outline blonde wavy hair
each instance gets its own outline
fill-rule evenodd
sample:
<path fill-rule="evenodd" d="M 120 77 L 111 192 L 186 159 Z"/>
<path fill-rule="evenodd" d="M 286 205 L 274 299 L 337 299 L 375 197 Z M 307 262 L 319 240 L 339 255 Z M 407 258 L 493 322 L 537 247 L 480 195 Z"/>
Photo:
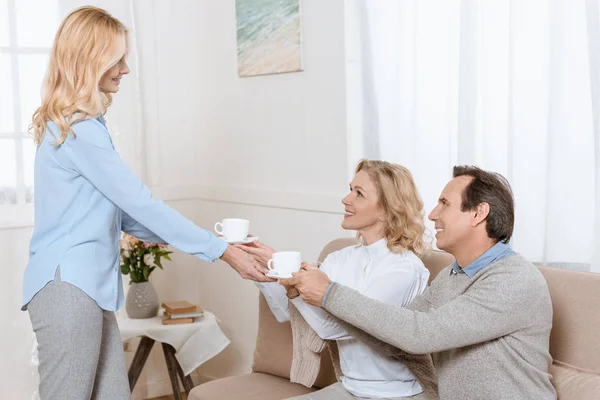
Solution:
<path fill-rule="evenodd" d="M 103 9 L 89 6 L 84 6 L 73 11 L 64 19 L 55 36 L 42 91 L 42 105 L 34 112 L 29 130 L 33 134 L 35 143 L 39 146 L 43 140 L 50 120 L 57 125 L 61 135 L 54 145 L 61 145 L 72 132 L 72 125 L 89 117 L 95 118 L 104 114 L 112 102 L 112 94 L 100 92 L 99 84 L 104 73 L 117 63 L 128 51 L 128 29 L 117 19 Z"/>
<path fill-rule="evenodd" d="M 387 247 L 394 252 L 400 252 L 406 250 L 410 250 L 419 255 L 425 249 L 425 241 L 424 206 L 412 175 L 408 169 L 400 165 L 378 160 L 362 160 L 358 163 L 355 172 L 364 171 L 368 174 L 377 191 L 380 206 L 384 213 L 384 220 L 383 235 L 388 240 Z M 361 239 L 359 233 L 357 238 Z"/>

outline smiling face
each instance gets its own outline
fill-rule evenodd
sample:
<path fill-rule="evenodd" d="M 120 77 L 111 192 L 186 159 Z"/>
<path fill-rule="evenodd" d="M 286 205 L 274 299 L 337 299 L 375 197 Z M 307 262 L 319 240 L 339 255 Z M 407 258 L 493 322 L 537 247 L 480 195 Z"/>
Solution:
<path fill-rule="evenodd" d="M 349 230 L 355 230 L 359 232 L 365 241 L 365 244 L 371 244 L 383 237 L 383 229 L 384 213 L 379 204 L 379 197 L 377 193 L 377 189 L 366 171 L 359 171 L 350 184 L 350 192 L 342 201 L 345 207 L 345 213 L 342 228 Z"/>
<path fill-rule="evenodd" d="M 456 250 L 462 246 L 467 245 L 475 233 L 474 217 L 478 210 L 466 211 L 462 211 L 462 194 L 473 178 L 467 176 L 459 176 L 448 183 L 441 194 L 437 205 L 429 215 L 429 219 L 435 223 L 437 247 L 454 255 Z"/>
<path fill-rule="evenodd" d="M 120 81 L 122 77 L 130 72 L 129 68 L 126 61 L 127 56 L 126 51 L 126 41 L 124 37 L 123 40 L 116 43 L 114 51 L 115 57 L 118 61 L 107 70 L 102 76 L 99 83 L 100 90 L 105 93 L 117 93 L 119 89 Z"/>

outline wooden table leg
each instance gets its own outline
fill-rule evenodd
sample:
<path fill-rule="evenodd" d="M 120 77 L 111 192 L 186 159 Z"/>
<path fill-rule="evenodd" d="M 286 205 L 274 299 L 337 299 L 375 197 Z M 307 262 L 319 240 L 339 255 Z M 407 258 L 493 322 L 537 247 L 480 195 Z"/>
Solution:
<path fill-rule="evenodd" d="M 178 375 L 184 387 L 185 392 L 188 396 L 190 392 L 194 387 L 194 385 L 190 375 L 184 376 L 183 370 L 175 357 L 175 351 L 173 347 L 169 346 L 170 347 L 170 351 L 172 351 L 172 358 L 176 367 Z"/>
<path fill-rule="evenodd" d="M 163 351 L 169 375 L 174 395 L 174 400 L 181 400 L 180 388 L 179 385 L 177 368 L 178 364 L 176 359 L 175 359 L 173 347 L 167 343 L 162 343 Z"/>
<path fill-rule="evenodd" d="M 145 363 L 151 351 L 153 345 L 155 341 L 149 337 L 143 336 L 139 344 L 128 372 L 128 376 L 130 388 L 131 392 L 133 392 L 134 388 Z"/>

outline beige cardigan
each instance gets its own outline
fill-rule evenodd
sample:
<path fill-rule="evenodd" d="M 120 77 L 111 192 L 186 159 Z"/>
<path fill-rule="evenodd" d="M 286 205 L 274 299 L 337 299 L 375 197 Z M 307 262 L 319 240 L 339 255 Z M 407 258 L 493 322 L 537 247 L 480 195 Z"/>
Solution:
<path fill-rule="evenodd" d="M 307 387 L 312 387 L 319 373 L 320 367 L 320 354 L 327 345 L 334 368 L 336 377 L 339 381 L 341 374 L 339 355 L 336 341 L 327 341 L 320 338 L 304 319 L 293 303 L 289 302 L 290 317 L 293 339 L 293 356 L 290 374 L 290 381 L 301 384 Z M 338 319 L 338 321 L 351 335 L 385 356 L 391 356 L 402 362 L 416 378 L 424 389 L 424 393 L 428 400 L 437 400 L 438 396 L 435 369 L 430 355 L 421 355 L 409 354 L 386 343 L 382 342 L 359 329 Z"/>

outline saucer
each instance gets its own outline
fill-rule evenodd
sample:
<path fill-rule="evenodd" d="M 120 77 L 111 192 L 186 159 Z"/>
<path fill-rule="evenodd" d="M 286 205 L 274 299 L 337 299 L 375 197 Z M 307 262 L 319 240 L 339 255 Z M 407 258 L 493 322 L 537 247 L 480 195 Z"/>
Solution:
<path fill-rule="evenodd" d="M 222 236 L 219 237 L 225 240 L 230 244 L 248 244 L 253 242 L 259 239 L 258 237 L 247 237 L 241 240 L 235 241 L 231 241 Z"/>
<path fill-rule="evenodd" d="M 276 279 L 283 278 L 287 279 L 288 278 L 292 278 L 292 275 L 281 275 L 275 271 L 274 270 L 270 270 L 269 272 L 265 274 L 265 276 Z"/>

